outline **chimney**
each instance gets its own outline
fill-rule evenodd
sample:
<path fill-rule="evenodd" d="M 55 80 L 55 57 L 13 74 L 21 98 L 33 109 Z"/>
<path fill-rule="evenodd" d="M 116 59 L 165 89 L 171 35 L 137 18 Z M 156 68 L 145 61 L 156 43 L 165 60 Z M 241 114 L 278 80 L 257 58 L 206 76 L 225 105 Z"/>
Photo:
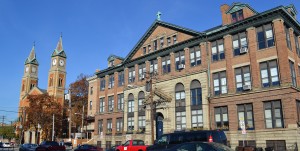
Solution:
<path fill-rule="evenodd" d="M 100 69 L 96 69 L 96 72 L 100 72 Z"/>
<path fill-rule="evenodd" d="M 221 5 L 220 10 L 221 8 L 222 20 L 222 25 L 225 25 L 230 23 L 230 21 L 228 15 L 227 16 L 226 12 L 229 8 L 230 6 L 226 4 L 222 4 L 224 5 Z"/>

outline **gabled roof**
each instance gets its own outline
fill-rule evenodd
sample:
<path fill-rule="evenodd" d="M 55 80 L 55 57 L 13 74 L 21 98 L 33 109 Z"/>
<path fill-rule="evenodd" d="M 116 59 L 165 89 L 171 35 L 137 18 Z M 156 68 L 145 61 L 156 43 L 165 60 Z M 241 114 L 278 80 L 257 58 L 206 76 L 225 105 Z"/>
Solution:
<path fill-rule="evenodd" d="M 204 34 L 205 33 L 203 33 L 190 29 L 175 25 L 170 23 L 164 22 L 160 20 L 155 20 L 145 33 L 140 39 L 137 43 L 129 53 L 126 57 L 124 61 L 125 62 L 131 59 L 132 57 L 138 49 L 141 44 L 149 37 L 156 28 L 157 26 L 161 26 L 175 30 L 180 31 L 184 33 L 189 34 L 193 36 L 196 36 Z"/>
<path fill-rule="evenodd" d="M 52 57 L 59 56 L 65 58 L 66 58 L 66 55 L 63 48 L 62 41 L 62 36 L 60 36 L 60 38 L 57 44 L 56 48 L 52 54 Z"/>
<path fill-rule="evenodd" d="M 297 15 L 297 11 L 294 5 L 292 4 L 289 5 L 284 7 L 287 9 L 290 8 L 293 12 L 296 16 Z"/>
<path fill-rule="evenodd" d="M 107 60 L 110 61 L 114 60 L 116 58 L 122 60 L 124 60 L 124 58 L 111 54 L 108 58 Z"/>
<path fill-rule="evenodd" d="M 47 90 L 39 88 L 39 87 L 36 86 L 32 88 L 27 94 L 22 97 L 22 101 L 24 99 L 29 95 L 35 90 L 36 90 L 40 93 L 38 94 L 43 94 L 47 93 Z"/>
<path fill-rule="evenodd" d="M 25 62 L 25 66 L 27 64 L 32 64 L 39 65 L 39 64 L 36 58 L 35 50 L 35 46 L 34 44 L 28 58 L 26 58 Z"/>
<path fill-rule="evenodd" d="M 244 3 L 236 2 L 235 4 L 234 2 L 226 12 L 226 14 L 235 12 L 240 10 L 244 8 L 245 7 L 246 7 L 253 11 L 255 13 L 253 14 L 258 14 L 258 12 L 257 12 L 249 5 Z"/>

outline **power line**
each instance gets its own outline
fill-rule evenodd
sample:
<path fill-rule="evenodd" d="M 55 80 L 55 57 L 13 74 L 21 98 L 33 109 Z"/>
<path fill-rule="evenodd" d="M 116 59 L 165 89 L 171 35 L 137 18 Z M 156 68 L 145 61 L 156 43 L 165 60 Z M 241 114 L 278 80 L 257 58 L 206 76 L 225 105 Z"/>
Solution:
<path fill-rule="evenodd" d="M 0 111 L 5 112 L 6 112 L 19 113 L 21 112 L 14 111 L 2 110 L 0 110 Z"/>

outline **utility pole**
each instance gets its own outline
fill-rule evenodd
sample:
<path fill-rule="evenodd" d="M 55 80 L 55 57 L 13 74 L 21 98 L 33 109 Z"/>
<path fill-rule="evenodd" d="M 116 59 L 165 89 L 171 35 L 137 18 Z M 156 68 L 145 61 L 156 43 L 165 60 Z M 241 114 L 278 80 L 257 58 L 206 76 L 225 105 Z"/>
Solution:
<path fill-rule="evenodd" d="M 152 84 L 152 76 L 150 76 L 149 84 L 150 88 L 149 87 L 150 91 L 150 107 L 151 111 L 150 109 L 151 116 L 150 114 L 151 124 L 151 143 L 154 144 L 154 119 L 153 115 L 154 117 L 153 113 L 154 111 L 153 112 L 154 108 L 153 97 L 154 97 L 153 95 Z"/>
<path fill-rule="evenodd" d="M 69 88 L 68 92 L 69 106 L 69 141 L 71 141 L 71 129 L 72 127 L 71 126 L 72 122 L 71 117 L 72 115 L 71 108 L 72 110 L 71 105 L 71 91 Z"/>
<path fill-rule="evenodd" d="M 55 122 L 54 118 L 55 118 L 53 113 L 53 119 L 52 132 L 52 141 L 54 141 L 54 120 Z"/>

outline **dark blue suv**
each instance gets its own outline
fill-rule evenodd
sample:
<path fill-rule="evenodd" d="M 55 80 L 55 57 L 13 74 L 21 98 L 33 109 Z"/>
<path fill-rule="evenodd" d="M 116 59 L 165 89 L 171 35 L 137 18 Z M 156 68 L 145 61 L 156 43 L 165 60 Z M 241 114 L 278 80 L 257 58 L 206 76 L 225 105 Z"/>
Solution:
<path fill-rule="evenodd" d="M 215 142 L 227 145 L 227 138 L 224 132 L 225 131 L 215 130 L 203 130 L 199 131 L 181 132 L 176 132 L 167 134 L 163 134 L 160 138 L 155 141 L 154 145 L 147 147 L 147 151 L 155 151 L 164 150 L 172 147 L 178 144 L 180 144 L 186 142 L 200 141 L 201 142 Z"/>

